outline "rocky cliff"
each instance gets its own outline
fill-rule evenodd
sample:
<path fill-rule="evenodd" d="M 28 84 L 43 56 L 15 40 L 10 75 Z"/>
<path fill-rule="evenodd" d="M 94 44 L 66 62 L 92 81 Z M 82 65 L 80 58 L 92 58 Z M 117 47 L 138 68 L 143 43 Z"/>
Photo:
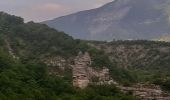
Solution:
<path fill-rule="evenodd" d="M 92 62 L 93 62 L 88 52 L 85 52 L 84 54 L 81 52 L 79 52 L 78 56 L 75 57 L 74 60 L 70 58 L 69 59 L 65 59 L 59 56 L 57 57 L 52 57 L 44 59 L 43 61 L 48 67 L 49 74 L 57 75 L 58 76 L 62 76 L 62 77 L 71 72 L 71 73 L 73 73 L 68 75 L 72 75 L 72 80 L 73 86 L 80 88 L 84 88 L 91 84 L 101 85 L 106 84 L 116 84 L 116 82 L 114 82 L 109 73 L 109 69 L 106 67 L 104 65 L 102 69 L 96 68 L 91 67 Z M 73 63 L 70 62 L 74 61 L 73 62 Z"/>
<path fill-rule="evenodd" d="M 117 86 L 125 93 L 131 93 L 132 95 L 137 97 L 141 99 L 142 100 L 170 100 L 170 94 L 168 92 L 162 91 L 162 89 L 160 87 L 153 84 L 137 84 L 131 87 L 127 87 Z"/>
<path fill-rule="evenodd" d="M 114 81 L 110 75 L 109 69 L 107 67 L 103 66 L 103 68 L 98 69 L 100 68 L 91 67 L 91 65 L 93 61 L 91 58 L 89 53 L 87 52 L 84 53 L 80 52 L 79 53 L 74 59 L 72 64 L 70 60 L 71 59 L 67 60 L 61 57 L 57 57 L 49 58 L 46 60 L 43 61 L 49 66 L 49 74 L 61 75 L 61 72 L 63 75 L 67 73 L 65 70 L 70 69 L 72 74 L 72 80 L 73 86 L 79 88 L 83 89 L 87 87 L 89 85 L 114 85 L 120 89 L 124 93 L 129 95 L 130 94 L 139 98 L 142 100 L 170 100 L 170 94 L 167 92 L 162 90 L 159 86 L 153 84 L 147 83 L 149 84 L 138 84 L 130 86 L 129 87 L 123 86 L 118 83 Z M 99 47 L 98 49 L 100 49 Z"/>
<path fill-rule="evenodd" d="M 110 77 L 109 73 L 109 69 L 103 66 L 103 69 L 97 69 L 90 67 L 92 61 L 90 56 L 89 53 L 85 52 L 87 53 L 83 54 L 80 52 L 78 56 L 76 57 L 74 61 L 73 72 L 73 84 L 75 87 L 84 88 L 88 86 L 90 84 L 96 84 L 100 85 L 105 84 L 113 84 L 114 82 L 112 78 Z"/>

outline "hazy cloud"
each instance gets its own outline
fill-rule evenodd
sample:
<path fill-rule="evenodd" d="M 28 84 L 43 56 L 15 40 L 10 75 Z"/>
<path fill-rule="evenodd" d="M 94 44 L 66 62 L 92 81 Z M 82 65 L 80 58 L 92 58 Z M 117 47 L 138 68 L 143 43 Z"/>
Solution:
<path fill-rule="evenodd" d="M 108 2 L 114 1 L 112 0 L 88 0 L 90 1 L 82 0 L 0 0 L 0 10 L 12 14 L 23 17 L 27 21 L 33 20 L 34 21 L 42 21 L 52 19 L 61 16 L 73 13 L 78 11 L 90 9 L 98 7 Z"/>

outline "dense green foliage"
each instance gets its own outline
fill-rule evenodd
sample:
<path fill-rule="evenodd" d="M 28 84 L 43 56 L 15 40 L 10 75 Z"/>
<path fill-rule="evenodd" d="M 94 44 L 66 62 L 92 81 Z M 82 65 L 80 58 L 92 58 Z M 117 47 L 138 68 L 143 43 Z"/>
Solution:
<path fill-rule="evenodd" d="M 123 84 L 124 85 L 130 85 L 132 83 L 138 82 L 137 81 L 136 77 L 137 78 L 136 74 L 133 73 L 125 69 L 121 68 L 115 64 L 116 63 L 110 60 L 108 55 L 103 52 L 105 51 L 94 49 L 96 48 L 90 48 L 89 50 L 88 48 L 88 53 L 89 51 L 92 57 L 92 62 L 93 60 L 91 67 L 100 68 L 106 67 L 110 69 L 110 73 L 113 78 L 114 79 L 119 82 Z"/>
<path fill-rule="evenodd" d="M 2 50 L 0 52 L 0 100 L 114 100 L 136 100 L 135 98 L 128 96 L 122 94 L 118 89 L 113 86 L 91 86 L 87 89 L 83 90 L 74 89 L 67 81 L 55 76 L 51 76 L 47 74 L 47 71 L 46 66 L 40 63 L 31 62 L 24 64 L 22 64 L 18 61 L 14 61 L 7 53 Z"/>
<path fill-rule="evenodd" d="M 33 23 L 35 22 L 24 23 L 22 18 L 5 14 L 7 13 L 0 12 L 0 100 L 114 100 L 136 100 L 136 98 L 126 95 L 120 92 L 116 87 L 112 86 L 90 86 L 83 90 L 76 89 L 70 84 L 70 80 L 67 79 L 67 77 L 58 77 L 54 75 L 49 75 L 47 66 L 40 62 L 42 58 L 53 56 L 61 56 L 65 58 L 70 57 L 77 55 L 78 51 L 83 51 L 83 52 L 87 51 L 91 49 L 84 41 L 79 40 L 75 40 L 71 37 L 62 32 L 59 32 L 44 25 Z M 93 56 L 94 60 L 95 66 L 108 66 L 112 63 L 106 61 L 105 58 L 108 58 L 103 54 L 99 57 Z M 15 60 L 12 56 L 14 55 L 20 58 Z M 95 52 L 101 52 L 96 50 Z M 95 55 L 98 53 L 93 53 Z M 68 75 L 72 72 L 69 72 Z"/>
<path fill-rule="evenodd" d="M 113 66 L 111 66 L 110 70 L 115 72 L 113 72 L 111 73 L 114 78 L 117 79 L 115 76 L 118 75 L 119 79 L 121 79 L 125 81 L 125 83 L 138 82 L 152 82 L 156 80 L 157 79 L 163 79 L 163 80 L 169 77 L 170 76 L 169 72 L 170 68 L 170 43 L 168 42 L 151 41 L 141 40 L 136 40 L 132 41 L 113 41 L 108 43 L 106 42 L 90 42 L 101 48 L 104 52 L 106 56 L 110 58 Z M 101 56 L 101 54 L 97 54 L 100 56 Z M 107 59 L 105 58 L 104 58 L 105 60 Z M 114 67 L 115 71 L 113 69 Z M 127 81 L 124 80 L 128 79 L 127 80 Z"/>
<path fill-rule="evenodd" d="M 71 37 L 62 32 L 57 31 L 44 25 L 32 22 L 24 23 L 23 19 L 15 16 L 11 16 L 5 13 L 1 12 L 0 15 L 0 81 L 0 100 L 54 100 L 136 100 L 135 98 L 122 94 L 118 89 L 113 86 L 90 86 L 83 90 L 75 89 L 70 83 L 71 72 L 70 69 L 66 69 L 67 74 L 63 78 L 51 75 L 48 74 L 48 69 L 45 64 L 39 63 L 45 58 L 51 57 L 60 56 L 64 58 L 71 58 L 77 55 L 79 51 L 89 52 L 92 59 L 92 63 L 91 67 L 99 68 L 106 67 L 110 69 L 110 73 L 113 79 L 125 85 L 131 85 L 131 83 L 142 82 L 150 81 L 162 86 L 165 90 L 170 90 L 170 83 L 167 78 L 170 76 L 169 72 L 170 68 L 170 58 L 169 51 L 170 43 L 163 42 L 145 41 L 115 41 L 110 43 L 97 41 L 98 42 L 93 41 L 91 42 L 87 41 L 75 40 Z M 115 48 L 122 46 L 124 46 L 126 52 L 120 52 L 116 54 L 115 52 L 108 54 L 105 50 L 106 46 L 111 46 Z M 122 68 L 121 64 L 124 63 L 119 64 L 119 61 L 125 61 L 121 59 L 119 57 L 123 58 L 125 53 L 126 53 L 129 58 L 128 61 L 127 68 Z M 94 47 L 87 45 L 87 43 L 104 44 L 104 49 L 99 50 Z M 144 57 L 140 59 L 136 59 L 140 54 L 146 53 Z M 13 59 L 12 54 L 8 55 L 11 51 L 15 56 L 19 57 L 19 59 Z M 138 51 L 140 52 L 134 53 L 134 48 L 141 49 L 143 49 Z M 111 57 L 119 58 L 118 60 L 111 59 Z M 160 59 L 153 59 L 157 57 Z"/>
<path fill-rule="evenodd" d="M 168 78 L 164 79 L 166 78 L 157 78 L 152 82 L 155 84 L 160 85 L 163 90 L 168 91 L 170 92 L 170 81 L 169 76 Z"/>
<path fill-rule="evenodd" d="M 15 54 L 23 59 L 35 59 L 53 55 L 53 56 L 58 55 L 65 57 L 76 55 L 79 50 L 79 49 L 83 48 L 80 40 L 75 40 L 71 37 L 62 32 L 59 32 L 53 29 L 52 29 L 45 25 L 39 24 L 32 22 L 24 23 L 22 18 L 17 17 L 15 16 L 11 16 L 5 13 L 0 12 L 0 23 L 1 21 L 0 28 L 0 37 L 6 37 L 5 40 L 10 44 L 14 51 L 13 51 Z"/>
<path fill-rule="evenodd" d="M 71 57 L 77 55 L 79 51 L 83 51 L 83 52 L 87 51 L 91 54 L 93 62 L 92 66 L 100 68 L 105 67 L 109 67 L 109 69 L 111 69 L 113 76 L 118 80 L 129 80 L 129 72 L 125 70 L 117 68 L 114 63 L 110 62 L 108 56 L 104 54 L 104 52 L 88 46 L 86 41 L 76 40 L 62 32 L 59 32 L 46 26 L 46 25 L 39 24 L 32 22 L 24 23 L 22 18 L 17 17 L 15 16 L 11 16 L 5 13 L 1 13 L 0 16 L 0 21 L 4 22 L 0 25 L 1 29 L 0 34 L 0 40 L 2 44 L 1 46 L 5 49 L 8 50 L 7 46 L 5 45 L 10 45 L 13 51 L 12 51 L 15 55 L 19 57 L 22 63 L 26 63 L 31 60 L 32 61 L 38 61 L 42 59 L 50 57 L 61 56 L 65 58 Z"/>
<path fill-rule="evenodd" d="M 123 84 L 124 85 L 132 85 L 133 83 L 148 82 L 152 83 L 156 81 L 159 79 L 164 80 L 170 76 L 169 72 L 170 68 L 170 43 L 166 42 L 151 41 L 141 40 L 135 40 L 133 41 L 114 41 L 107 43 L 109 42 L 92 41 L 88 41 L 88 43 L 90 43 L 101 49 L 100 51 L 94 48 L 89 50 L 91 53 L 93 60 L 92 67 L 101 67 L 105 66 L 109 68 L 110 69 L 110 73 L 115 80 Z M 161 86 L 165 88 L 169 85 L 168 81 L 164 81 L 160 84 L 165 84 Z"/>

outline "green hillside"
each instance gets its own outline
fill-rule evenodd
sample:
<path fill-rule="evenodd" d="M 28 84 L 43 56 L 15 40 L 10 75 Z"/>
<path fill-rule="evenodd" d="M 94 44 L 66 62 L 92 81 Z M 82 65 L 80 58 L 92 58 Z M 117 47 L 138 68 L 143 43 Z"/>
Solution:
<path fill-rule="evenodd" d="M 0 15 L 0 100 L 20 100 L 18 99 L 27 100 L 136 100 L 136 98 L 124 94 L 117 88 L 113 85 L 96 86 L 92 85 L 83 90 L 78 89 L 72 86 L 72 72 L 70 71 L 70 67 L 79 51 L 89 52 L 92 59 L 91 67 L 99 69 L 105 66 L 110 69 L 110 74 L 115 81 L 123 85 L 131 85 L 135 83 L 146 82 L 157 84 L 161 86 L 166 90 L 170 90 L 169 78 L 170 76 L 169 72 L 170 68 L 170 42 L 143 41 L 145 40 L 127 41 L 120 41 L 104 42 L 88 41 L 76 40 L 69 36 L 63 32 L 60 32 L 45 25 L 32 22 L 24 23 L 23 19 L 19 17 L 14 16 L 1 12 Z M 56 57 L 62 58 L 68 61 L 67 62 L 64 73 L 59 70 L 51 67 L 44 63 L 44 59 L 50 61 Z M 60 75 L 50 74 L 49 69 L 50 67 L 52 71 L 60 73 Z"/>
<path fill-rule="evenodd" d="M 123 79 L 124 82 L 128 81 L 126 79 L 130 80 L 131 83 L 134 78 L 136 82 L 150 82 L 150 83 L 154 82 L 154 83 L 159 81 L 159 82 L 163 81 L 164 82 L 169 82 L 170 72 L 169 74 L 170 66 L 170 44 L 169 42 L 165 42 L 137 40 L 138 41 L 114 41 L 109 43 L 105 42 L 91 42 L 91 46 L 93 43 L 93 47 L 103 50 L 103 51 L 107 57 L 108 56 L 113 65 L 110 69 L 115 68 L 114 66 L 116 66 L 119 68 L 125 69 L 125 70 L 129 72 L 128 74 L 123 77 L 126 77 L 127 75 L 127 78 Z M 115 77 L 115 72 L 111 72 L 112 76 Z M 166 84 L 166 86 L 170 86 L 168 85 Z M 122 79 L 120 78 L 119 78 L 117 79 Z M 123 71 L 119 72 L 120 73 Z"/>
<path fill-rule="evenodd" d="M 0 100 L 114 100 L 135 100 L 137 99 L 128 95 L 124 95 L 121 91 L 114 86 L 90 86 L 83 90 L 77 89 L 73 87 L 71 83 L 67 80 L 61 77 L 54 75 L 49 75 L 48 68 L 41 60 L 47 57 L 56 56 L 60 56 L 64 58 L 74 57 L 80 50 L 83 51 L 90 49 L 85 43 L 79 40 L 75 40 L 71 37 L 62 32 L 59 32 L 44 25 L 39 24 L 32 22 L 24 23 L 22 18 L 14 16 L 9 15 L 1 11 L 0 16 Z"/>
<path fill-rule="evenodd" d="M 1 12 L 0 15 L 0 33 L 1 38 L 2 38 L 6 39 L 4 41 L 8 42 L 10 44 L 14 51 L 13 52 L 17 55 L 15 56 L 24 57 L 34 57 L 34 58 L 41 55 L 42 57 L 51 55 L 51 54 L 55 55 L 53 54 L 64 56 L 70 56 L 75 55 L 78 50 L 79 49 L 76 49 L 79 44 L 79 41 L 76 41 L 71 37 L 62 32 L 59 32 L 46 26 L 47 25 L 43 25 L 32 22 L 24 23 L 22 18 L 20 18 L 15 16 L 11 16 L 5 13 Z"/>

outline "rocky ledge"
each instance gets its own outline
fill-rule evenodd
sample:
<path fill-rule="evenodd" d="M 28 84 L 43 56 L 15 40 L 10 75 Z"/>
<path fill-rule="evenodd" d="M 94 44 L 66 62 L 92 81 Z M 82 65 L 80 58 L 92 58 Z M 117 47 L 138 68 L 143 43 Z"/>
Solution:
<path fill-rule="evenodd" d="M 90 84 L 96 84 L 100 85 L 105 84 L 115 84 L 115 83 L 111 77 L 110 77 L 109 73 L 109 69 L 103 66 L 103 69 L 99 69 L 91 67 L 90 67 L 92 62 L 91 58 L 88 52 L 85 52 L 84 54 L 81 52 L 80 51 L 77 57 L 76 57 L 74 61 L 73 72 L 73 85 L 76 87 L 80 88 L 84 88 L 88 86 Z"/>

